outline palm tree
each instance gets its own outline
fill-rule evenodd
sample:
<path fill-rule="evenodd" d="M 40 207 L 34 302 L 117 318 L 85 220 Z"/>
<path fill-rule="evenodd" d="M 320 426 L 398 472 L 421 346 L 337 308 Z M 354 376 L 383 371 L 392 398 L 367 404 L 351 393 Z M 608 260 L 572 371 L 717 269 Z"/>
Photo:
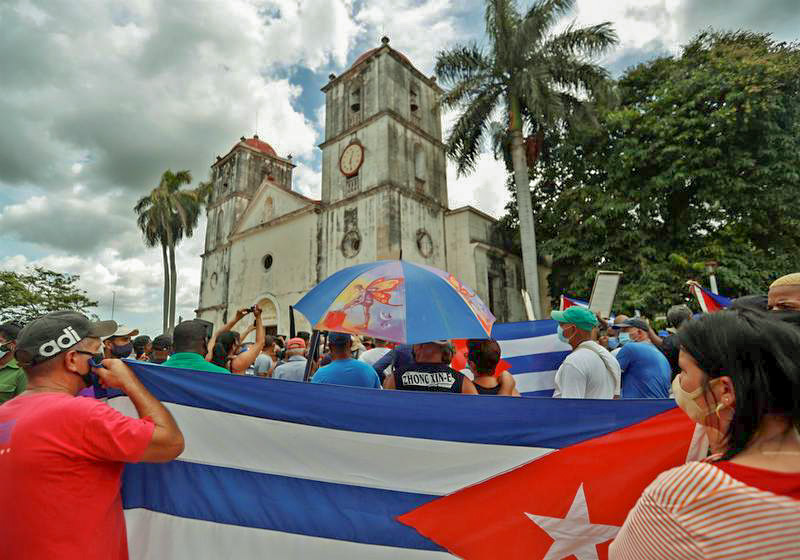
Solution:
<path fill-rule="evenodd" d="M 175 248 L 183 238 L 192 236 L 210 191 L 210 184 L 202 183 L 195 189 L 181 189 L 182 185 L 190 184 L 192 180 L 190 172 L 185 170 L 174 173 L 169 169 L 163 173 L 158 186 L 138 201 L 134 209 L 137 214 L 137 223 L 144 236 L 145 244 L 149 247 L 161 246 L 164 271 L 163 332 L 171 332 L 174 327 L 176 307 L 176 287 L 177 275 L 175 259 Z"/>
<path fill-rule="evenodd" d="M 529 156 L 535 161 L 545 133 L 575 119 L 592 119 L 594 103 L 610 94 L 608 75 L 605 69 L 591 62 L 591 57 L 601 54 L 617 42 L 617 36 L 609 22 L 587 27 L 571 25 L 556 35 L 552 31 L 553 25 L 574 7 L 575 0 L 538 0 L 522 15 L 514 0 L 487 0 L 485 15 L 486 30 L 489 41 L 488 52 L 476 44 L 460 45 L 438 53 L 435 72 L 447 89 L 441 101 L 445 107 L 463 109 L 447 138 L 447 154 L 456 162 L 459 175 L 472 171 L 481 152 L 483 138 L 491 136 L 492 120 L 499 114 L 507 117 L 505 129 L 510 140 L 511 154 L 518 205 L 522 252 L 526 286 L 530 293 L 536 318 L 541 318 L 536 243 L 528 164 Z M 526 151 L 525 132 L 529 134 Z"/>

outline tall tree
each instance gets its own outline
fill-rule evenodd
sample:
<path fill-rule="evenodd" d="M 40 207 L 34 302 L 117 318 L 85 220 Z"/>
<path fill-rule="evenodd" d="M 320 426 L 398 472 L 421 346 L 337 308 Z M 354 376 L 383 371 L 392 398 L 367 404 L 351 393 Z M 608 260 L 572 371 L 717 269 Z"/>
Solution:
<path fill-rule="evenodd" d="M 529 160 L 535 161 L 545 133 L 571 120 L 591 118 L 594 102 L 607 96 L 609 92 L 607 71 L 591 62 L 591 57 L 601 54 L 617 42 L 616 34 L 608 22 L 586 27 L 569 26 L 559 34 L 551 32 L 556 23 L 574 7 L 575 0 L 537 0 L 523 15 L 513 0 L 487 0 L 485 15 L 486 32 L 489 40 L 488 52 L 475 44 L 457 46 L 437 54 L 436 74 L 448 89 L 442 100 L 444 106 L 463 110 L 447 138 L 447 154 L 456 161 L 459 175 L 473 170 L 485 137 L 490 135 L 492 120 L 499 113 L 505 117 L 516 190 L 519 202 L 519 224 L 526 288 L 530 293 L 536 317 L 541 318 L 536 237 L 530 193 Z M 526 143 L 525 133 L 530 135 Z"/>
<path fill-rule="evenodd" d="M 183 238 L 192 236 L 210 191 L 210 185 L 202 182 L 196 189 L 182 189 L 181 186 L 190 184 L 192 180 L 190 172 L 186 170 L 175 173 L 168 169 L 163 174 L 158 185 L 149 194 L 138 201 L 134 209 L 137 214 L 137 223 L 144 236 L 145 244 L 149 247 L 161 246 L 164 271 L 163 323 L 164 332 L 171 332 L 175 324 L 177 271 L 175 259 L 175 248 Z"/>
<path fill-rule="evenodd" d="M 9 321 L 13 320 L 26 323 L 40 316 L 53 311 L 72 310 L 87 314 L 90 308 L 97 306 L 97 301 L 90 300 L 85 291 L 78 287 L 79 276 L 54 271 L 39 267 L 32 267 L 23 272 L 0 271 L 0 321 Z"/>
<path fill-rule="evenodd" d="M 537 165 L 533 200 L 537 210 L 537 227 L 547 236 L 541 250 L 554 258 L 550 284 L 553 300 L 563 293 L 588 296 L 597 267 L 625 272 L 617 298 L 618 310 L 658 314 L 685 297 L 684 281 L 691 278 L 707 285 L 703 262 L 718 261 L 717 279 L 721 293 L 730 297 L 765 292 L 770 281 L 781 274 L 800 270 L 797 236 L 800 226 L 800 51 L 799 45 L 774 42 L 768 35 L 745 32 L 703 32 L 686 45 L 679 56 L 661 57 L 630 69 L 618 80 L 619 105 L 598 110 L 600 127 L 568 127 L 554 133 Z M 513 204 L 506 222 L 513 227 Z"/>

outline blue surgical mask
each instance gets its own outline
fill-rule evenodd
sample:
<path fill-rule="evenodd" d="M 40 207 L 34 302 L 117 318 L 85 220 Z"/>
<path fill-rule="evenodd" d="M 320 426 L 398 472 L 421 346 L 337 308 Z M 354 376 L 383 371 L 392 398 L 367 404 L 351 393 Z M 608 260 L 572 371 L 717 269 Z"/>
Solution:
<path fill-rule="evenodd" d="M 613 350 L 619 347 L 620 346 L 620 342 L 618 338 L 614 337 L 609 337 L 608 340 L 608 346 L 609 350 Z"/>
<path fill-rule="evenodd" d="M 632 341 L 632 340 L 629 334 L 624 332 L 621 332 L 618 336 L 619 341 L 619 345 L 623 345 L 627 343 Z"/>
<path fill-rule="evenodd" d="M 129 343 L 125 345 L 111 345 L 111 353 L 114 357 L 119 358 L 127 358 L 133 351 L 133 347 L 132 343 Z"/>
<path fill-rule="evenodd" d="M 566 344 L 569 344 L 569 339 L 564 335 L 563 330 L 560 324 L 559 324 L 557 328 L 557 335 L 560 341 Z"/>

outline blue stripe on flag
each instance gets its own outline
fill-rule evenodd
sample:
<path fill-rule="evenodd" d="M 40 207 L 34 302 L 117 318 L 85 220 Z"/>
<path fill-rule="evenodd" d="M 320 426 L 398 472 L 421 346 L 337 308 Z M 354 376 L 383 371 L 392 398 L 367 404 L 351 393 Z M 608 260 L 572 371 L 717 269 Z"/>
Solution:
<path fill-rule="evenodd" d="M 555 320 L 546 320 L 530 321 L 507 323 L 494 323 L 491 336 L 497 340 L 506 340 L 544 336 L 555 334 L 557 329 L 557 324 Z"/>
<path fill-rule="evenodd" d="M 176 516 L 213 522 L 370 544 L 429 550 L 444 550 L 412 528 L 397 522 L 394 518 L 438 497 L 426 495 L 323 482 L 194 463 L 177 460 L 166 464 L 128 464 L 124 470 L 122 496 L 125 509 L 143 508 Z"/>
<path fill-rule="evenodd" d="M 497 398 L 453 394 L 394 391 L 316 384 L 185 370 L 138 362 L 128 361 L 144 384 L 159 400 L 183 405 L 296 423 L 351 431 L 450 441 L 555 448 L 561 448 L 629 426 L 675 406 L 674 400 L 618 400 L 596 401 L 557 399 L 541 399 L 534 404 L 528 399 Z M 553 417 L 571 418 L 569 423 L 553 424 Z"/>
<path fill-rule="evenodd" d="M 571 353 L 561 351 L 559 352 L 554 352 L 535 354 L 531 354 L 503 359 L 511 365 L 511 373 L 516 374 L 531 372 L 550 371 L 557 370 L 566 357 Z"/>

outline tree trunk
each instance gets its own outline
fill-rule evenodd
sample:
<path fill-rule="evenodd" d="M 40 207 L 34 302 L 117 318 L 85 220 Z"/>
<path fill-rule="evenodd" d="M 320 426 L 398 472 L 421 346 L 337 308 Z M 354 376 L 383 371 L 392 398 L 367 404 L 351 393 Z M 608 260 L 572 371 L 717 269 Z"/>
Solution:
<path fill-rule="evenodd" d="M 526 288 L 530 296 L 535 319 L 543 319 L 541 311 L 538 268 L 538 263 L 534 221 L 530 190 L 530 182 L 519 108 L 519 100 L 512 96 L 510 100 L 511 110 L 512 159 L 517 197 L 523 264 Z"/>
<path fill-rule="evenodd" d="M 170 265 L 170 304 L 169 327 L 169 333 L 172 334 L 175 325 L 176 303 L 176 282 L 177 276 L 176 271 L 174 239 L 169 247 Z"/>
<path fill-rule="evenodd" d="M 164 269 L 164 289 L 162 315 L 163 316 L 162 327 L 162 333 L 168 333 L 168 321 L 170 297 L 170 281 L 168 257 L 166 244 L 162 242 L 162 258 Z"/>

